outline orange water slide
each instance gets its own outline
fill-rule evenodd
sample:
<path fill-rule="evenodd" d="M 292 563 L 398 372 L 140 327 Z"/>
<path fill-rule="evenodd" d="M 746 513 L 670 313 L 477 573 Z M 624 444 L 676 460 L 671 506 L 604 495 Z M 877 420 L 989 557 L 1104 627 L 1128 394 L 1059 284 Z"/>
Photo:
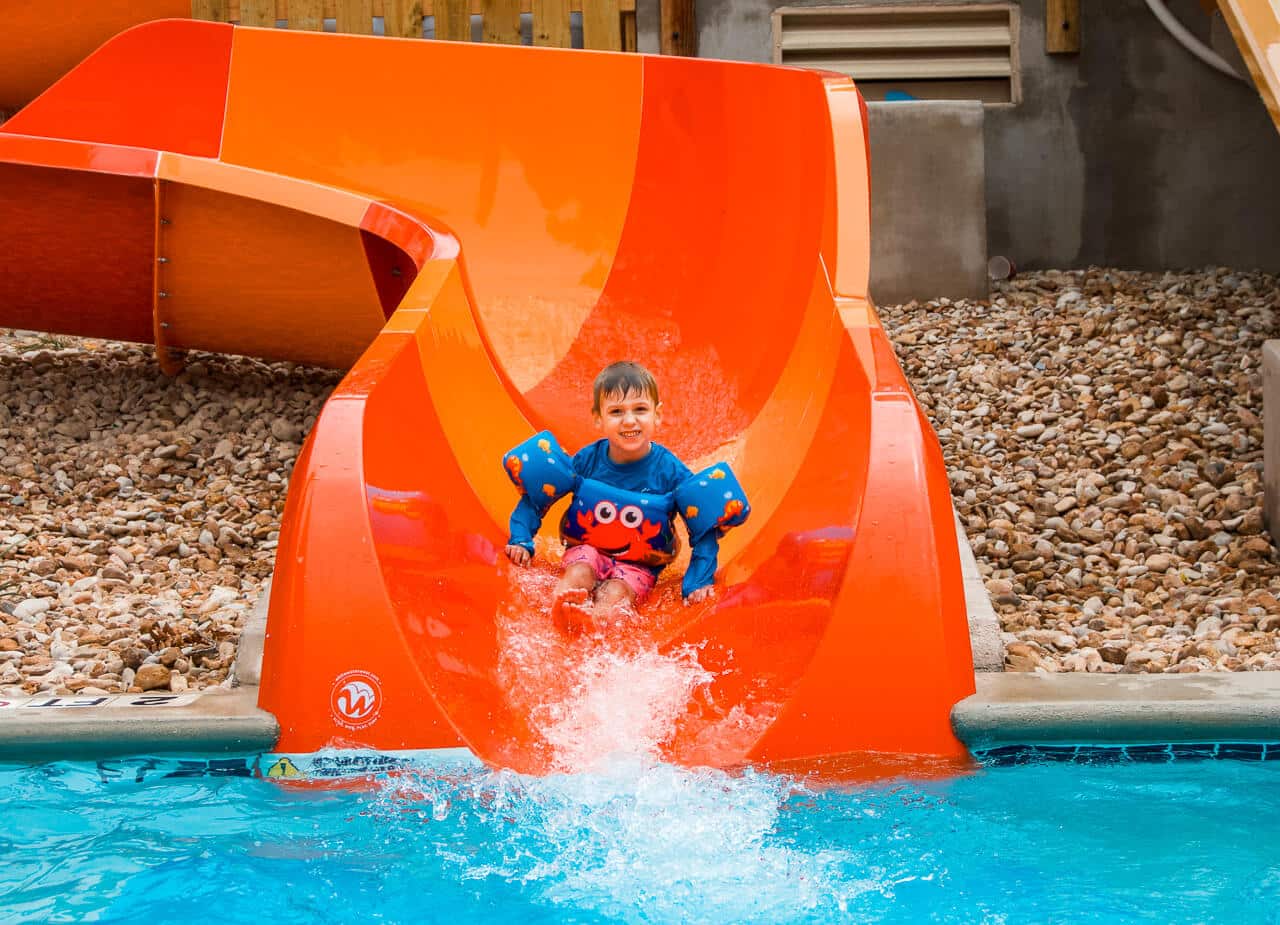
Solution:
<path fill-rule="evenodd" d="M 588 384 L 603 364 L 626 356 L 644 361 L 661 382 L 666 413 L 661 441 L 691 464 L 729 458 L 753 503 L 753 517 L 723 540 L 716 600 L 684 609 L 669 574 L 629 635 L 664 652 L 693 652 L 715 680 L 693 697 L 663 751 L 682 763 L 807 765 L 871 752 L 962 758 L 948 711 L 974 688 L 956 538 L 942 456 L 868 299 L 869 213 L 865 108 L 850 81 L 799 70 L 709 61 L 282 32 L 167 20 L 120 34 L 0 129 L 0 325 L 155 342 L 163 365 L 176 371 L 184 349 L 225 351 L 351 368 L 321 413 L 295 469 L 278 550 L 260 700 L 282 723 L 281 751 L 309 751 L 334 743 L 388 749 L 466 746 L 491 764 L 538 772 L 556 766 L 544 724 L 512 673 L 512 626 L 545 605 L 500 554 L 515 493 L 498 462 L 504 450 L 546 427 L 572 450 L 591 438 Z M 557 677 L 556 660 L 580 658 L 573 646 L 549 645 L 539 684 Z M 539 546 L 554 559 L 553 532 Z"/>

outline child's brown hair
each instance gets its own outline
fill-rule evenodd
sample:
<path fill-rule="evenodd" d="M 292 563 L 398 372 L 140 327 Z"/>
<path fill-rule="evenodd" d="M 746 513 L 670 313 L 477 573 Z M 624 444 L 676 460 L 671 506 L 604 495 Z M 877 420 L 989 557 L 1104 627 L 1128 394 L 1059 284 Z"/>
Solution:
<path fill-rule="evenodd" d="M 639 364 L 631 361 L 619 361 L 609 365 L 600 372 L 593 383 L 593 414 L 599 414 L 602 398 L 613 396 L 625 397 L 629 393 L 633 391 L 650 397 L 656 407 L 660 403 L 657 382 L 653 375 L 645 368 Z"/>

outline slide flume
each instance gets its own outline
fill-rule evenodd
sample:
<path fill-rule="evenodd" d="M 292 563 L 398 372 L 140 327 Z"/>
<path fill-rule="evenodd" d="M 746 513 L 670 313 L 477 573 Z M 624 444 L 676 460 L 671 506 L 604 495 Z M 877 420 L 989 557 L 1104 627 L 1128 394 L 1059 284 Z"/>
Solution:
<path fill-rule="evenodd" d="M 654 370 L 664 392 L 662 441 L 690 464 L 730 460 L 752 500 L 753 517 L 723 540 L 718 598 L 688 609 L 678 602 L 678 567 L 669 570 L 626 642 L 693 656 L 714 679 L 692 696 L 662 754 L 683 764 L 811 766 L 906 754 L 961 761 L 966 753 L 949 726 L 950 707 L 974 688 L 956 535 L 941 450 L 905 379 L 868 296 L 869 200 L 865 108 L 847 78 L 794 69 L 686 59 L 300 33 L 166 19 L 120 33 L 0 128 L 0 325 L 155 343 L 162 368 L 179 371 L 184 350 L 214 350 L 350 369 L 314 425 L 292 477 L 273 581 L 260 703 L 281 720 L 280 751 L 310 751 L 333 744 L 395 749 L 466 746 L 489 763 L 538 773 L 555 767 L 554 750 L 513 664 L 513 627 L 537 624 L 551 570 L 516 571 L 500 555 L 515 494 L 499 463 L 504 450 L 545 427 L 572 450 L 591 438 L 589 382 L 607 361 L 633 357 Z M 570 646 L 547 644 L 542 661 L 579 657 Z M 554 509 L 539 551 L 554 559 Z"/>

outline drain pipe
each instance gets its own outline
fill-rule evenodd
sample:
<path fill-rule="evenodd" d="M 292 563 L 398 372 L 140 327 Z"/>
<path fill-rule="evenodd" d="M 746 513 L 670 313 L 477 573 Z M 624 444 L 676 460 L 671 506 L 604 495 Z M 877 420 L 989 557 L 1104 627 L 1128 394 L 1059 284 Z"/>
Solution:
<path fill-rule="evenodd" d="M 1190 52 L 1205 63 L 1224 74 L 1242 82 L 1248 82 L 1231 65 L 1187 30 L 1168 9 L 1161 0 L 1146 0 L 1148 7 L 1171 35 Z"/>

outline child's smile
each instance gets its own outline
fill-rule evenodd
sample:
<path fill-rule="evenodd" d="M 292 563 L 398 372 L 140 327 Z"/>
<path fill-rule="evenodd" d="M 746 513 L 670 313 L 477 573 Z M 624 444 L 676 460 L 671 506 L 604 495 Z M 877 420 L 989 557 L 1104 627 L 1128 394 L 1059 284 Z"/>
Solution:
<path fill-rule="evenodd" d="M 624 395 L 602 396 L 600 409 L 596 417 L 596 425 L 609 442 L 609 459 L 615 463 L 633 462 L 644 458 L 648 453 L 661 416 L 660 406 L 648 395 L 634 391 L 630 391 Z"/>

